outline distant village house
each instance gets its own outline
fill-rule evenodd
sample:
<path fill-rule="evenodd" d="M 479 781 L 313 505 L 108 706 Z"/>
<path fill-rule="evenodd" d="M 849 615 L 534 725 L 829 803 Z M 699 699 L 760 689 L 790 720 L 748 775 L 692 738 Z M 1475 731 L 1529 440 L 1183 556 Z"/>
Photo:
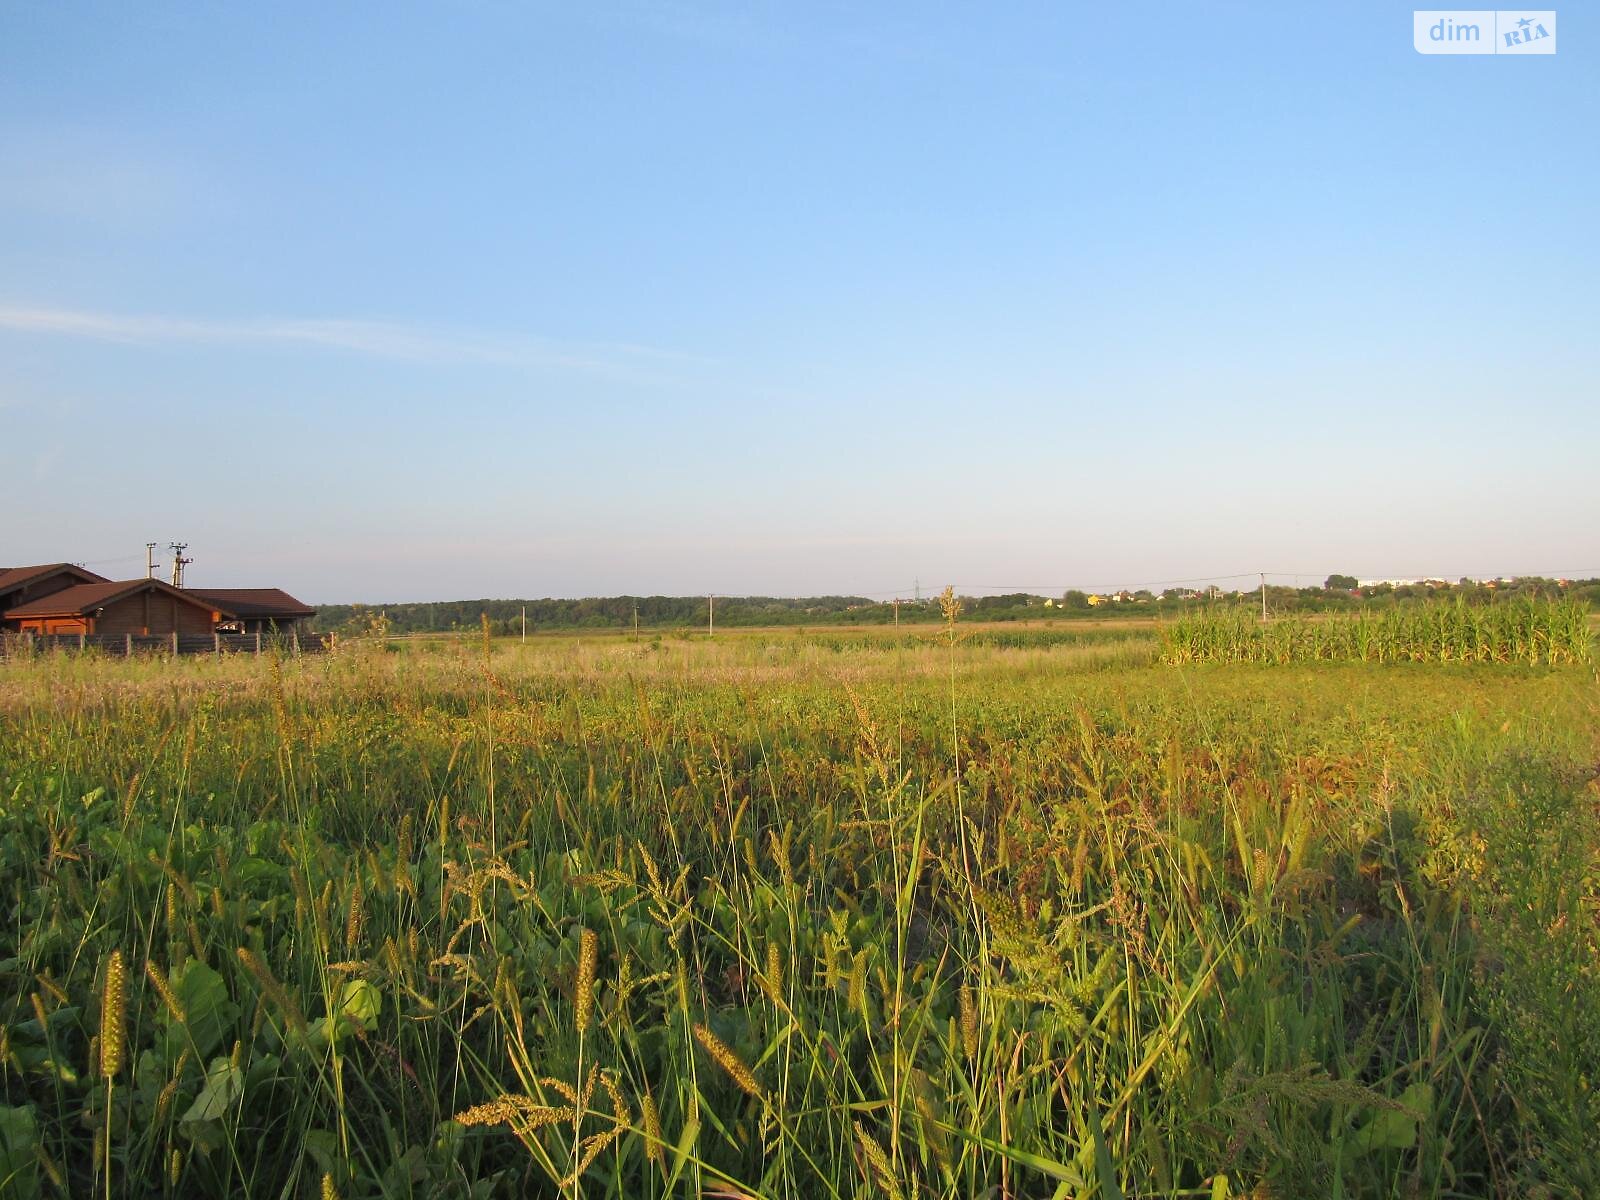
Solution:
<path fill-rule="evenodd" d="M 193 589 L 189 594 L 211 603 L 222 615 L 218 628 L 219 632 L 251 634 L 255 633 L 285 635 L 301 631 L 315 614 L 315 609 L 302 603 L 281 589 L 260 588 L 256 589 Z"/>
<path fill-rule="evenodd" d="M 56 563 L 0 570 L 0 631 L 33 636 L 93 638 L 99 645 L 135 638 L 215 639 L 220 636 L 285 638 L 298 644 L 316 610 L 278 588 L 226 589 L 184 589 L 151 577 L 114 582 L 75 564 Z"/>
<path fill-rule="evenodd" d="M 0 616 L 11 609 L 77 585 L 108 582 L 104 577 L 86 569 L 69 563 L 56 563 L 27 567 L 0 569 Z"/>
<path fill-rule="evenodd" d="M 152 578 L 132 581 L 88 583 L 73 586 L 5 611 L 6 623 L 24 633 L 108 636 L 137 635 L 210 635 L 226 615 L 211 602 Z"/>

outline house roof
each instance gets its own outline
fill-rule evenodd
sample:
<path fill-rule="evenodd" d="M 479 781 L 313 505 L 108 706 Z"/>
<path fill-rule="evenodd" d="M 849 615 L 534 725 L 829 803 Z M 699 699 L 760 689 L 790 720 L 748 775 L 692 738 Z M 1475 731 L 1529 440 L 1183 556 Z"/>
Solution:
<path fill-rule="evenodd" d="M 212 598 L 183 591 L 158 580 L 146 578 L 128 581 L 112 581 L 76 585 L 9 610 L 3 615 L 9 619 L 56 617 L 79 617 L 91 614 L 94 610 L 143 590 L 152 590 L 173 596 L 191 605 L 211 611 L 220 610 L 229 615 L 236 615 L 231 607 Z"/>
<path fill-rule="evenodd" d="M 315 610 L 278 588 L 251 588 L 209 589 L 190 589 L 193 594 L 215 602 L 218 607 L 227 609 L 235 616 L 244 618 L 307 617 L 315 615 Z"/>
<path fill-rule="evenodd" d="M 8 568 L 0 568 L 0 594 L 16 590 L 35 580 L 64 571 L 70 572 L 87 580 L 104 581 L 104 577 L 71 563 L 55 563 L 49 564 Z"/>

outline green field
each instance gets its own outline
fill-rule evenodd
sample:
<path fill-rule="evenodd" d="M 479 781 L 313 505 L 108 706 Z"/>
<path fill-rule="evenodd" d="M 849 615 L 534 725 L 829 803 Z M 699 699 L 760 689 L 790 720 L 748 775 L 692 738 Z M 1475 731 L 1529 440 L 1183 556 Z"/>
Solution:
<path fill-rule="evenodd" d="M 0 934 L 0 1196 L 791 1197 L 1600 1196 L 1600 950 L 1600 690 L 1591 662 L 1165 662 L 1155 628 L 1011 630 L 958 623 L 908 632 L 740 631 L 737 635 L 354 643 L 328 658 L 112 661 L 66 656 L 0 662 L 0 883 L 9 915 Z"/>

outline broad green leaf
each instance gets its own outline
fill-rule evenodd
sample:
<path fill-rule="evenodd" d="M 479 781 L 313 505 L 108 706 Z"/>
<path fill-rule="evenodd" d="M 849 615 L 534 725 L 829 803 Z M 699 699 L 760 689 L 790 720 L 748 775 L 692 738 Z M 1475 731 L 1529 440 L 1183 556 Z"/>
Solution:
<path fill-rule="evenodd" d="M 173 1062 L 184 1048 L 201 1058 L 214 1053 L 236 1024 L 240 1012 L 231 999 L 222 976 L 199 959 L 190 959 L 176 978 L 170 980 L 174 992 L 185 1014 L 186 1022 L 180 1026 L 163 1007 L 159 1018 L 168 1026 L 165 1038 L 166 1059 Z"/>
<path fill-rule="evenodd" d="M 78 1023 L 81 1010 L 77 1005 L 64 1005 L 48 1013 L 47 1020 L 49 1030 L 54 1034 L 58 1035 L 64 1030 L 70 1029 Z M 47 1030 L 34 1018 L 19 1023 L 11 1027 L 13 1034 L 32 1040 L 44 1041 Z"/>
<path fill-rule="evenodd" d="M 345 983 L 341 992 L 339 1011 L 341 1015 L 355 1022 L 364 1030 L 370 1030 L 380 1016 L 382 1005 L 382 994 L 374 984 L 366 980 L 352 979 Z"/>
<path fill-rule="evenodd" d="M 1433 1091 L 1430 1084 L 1416 1083 L 1407 1088 L 1399 1100 L 1400 1108 L 1385 1108 L 1378 1111 L 1365 1123 L 1354 1131 L 1346 1145 L 1346 1155 L 1355 1156 L 1386 1149 L 1408 1149 L 1416 1144 L 1419 1121 L 1431 1112 L 1433 1104 Z"/>
<path fill-rule="evenodd" d="M 7 1108 L 0 1108 L 0 1195 L 10 1200 L 30 1200 L 39 1195 L 38 1168 L 36 1153 L 38 1142 L 37 1126 L 32 1108 Z"/>
<path fill-rule="evenodd" d="M 205 1086 L 181 1119 L 183 1124 L 194 1124 L 218 1120 L 224 1116 L 243 1092 L 243 1072 L 226 1058 L 214 1058 L 207 1071 Z"/>
<path fill-rule="evenodd" d="M 339 1167 L 338 1140 L 334 1132 L 324 1129 L 313 1129 L 306 1132 L 301 1139 L 303 1149 L 315 1162 L 320 1172 L 324 1174 L 336 1174 Z"/>
<path fill-rule="evenodd" d="M 230 874 L 230 883 L 238 888 L 248 891 L 256 884 L 262 882 L 277 885 L 287 882 L 287 871 L 277 864 L 258 858 L 246 858 L 232 867 Z"/>
<path fill-rule="evenodd" d="M 411 1146 L 387 1166 L 382 1177 L 382 1191 L 385 1196 L 399 1196 L 415 1194 L 415 1186 L 428 1179 L 429 1171 L 424 1149 L 418 1146 Z"/>

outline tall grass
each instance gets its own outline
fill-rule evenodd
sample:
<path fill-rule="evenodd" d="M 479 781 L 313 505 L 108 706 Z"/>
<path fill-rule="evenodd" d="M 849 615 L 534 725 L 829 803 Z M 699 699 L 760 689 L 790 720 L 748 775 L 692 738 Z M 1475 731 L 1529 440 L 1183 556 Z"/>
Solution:
<path fill-rule="evenodd" d="M 1594 656 L 1589 606 L 1581 601 L 1519 598 L 1491 605 L 1473 605 L 1462 599 L 1406 605 L 1349 616 L 1293 616 L 1260 623 L 1251 610 L 1235 607 L 1205 609 L 1163 627 L 1161 658 L 1167 663 L 1242 662 L 1280 664 L 1318 661 L 1561 664 L 1589 664 Z"/>
<path fill-rule="evenodd" d="M 953 612 L 940 645 L 771 656 L 763 645 L 469 647 L 280 664 L 43 661 L 9 668 L 0 702 L 0 879 L 12 916 L 0 933 L 3 1194 L 454 1196 L 968 1196 L 1517 1195 L 1587 1180 L 1593 1129 L 1564 1109 L 1600 1068 L 1600 1047 L 1578 1036 L 1600 996 L 1590 968 L 1595 833 L 1589 774 L 1600 733 L 1591 672 L 1485 673 L 1465 699 L 1457 673 L 1333 671 L 1320 689 L 1258 671 L 1215 672 L 1197 697 L 1189 677 L 1156 669 L 1083 669 L 1072 646 L 1018 652 L 964 643 Z M 1536 878 L 1518 866 L 1552 819 L 1563 849 Z M 1508 787 L 1543 816 L 1517 825 L 1491 801 Z M 105 1008 L 112 959 L 123 963 L 120 1015 Z M 113 1065 L 93 1039 L 117 1030 Z"/>

